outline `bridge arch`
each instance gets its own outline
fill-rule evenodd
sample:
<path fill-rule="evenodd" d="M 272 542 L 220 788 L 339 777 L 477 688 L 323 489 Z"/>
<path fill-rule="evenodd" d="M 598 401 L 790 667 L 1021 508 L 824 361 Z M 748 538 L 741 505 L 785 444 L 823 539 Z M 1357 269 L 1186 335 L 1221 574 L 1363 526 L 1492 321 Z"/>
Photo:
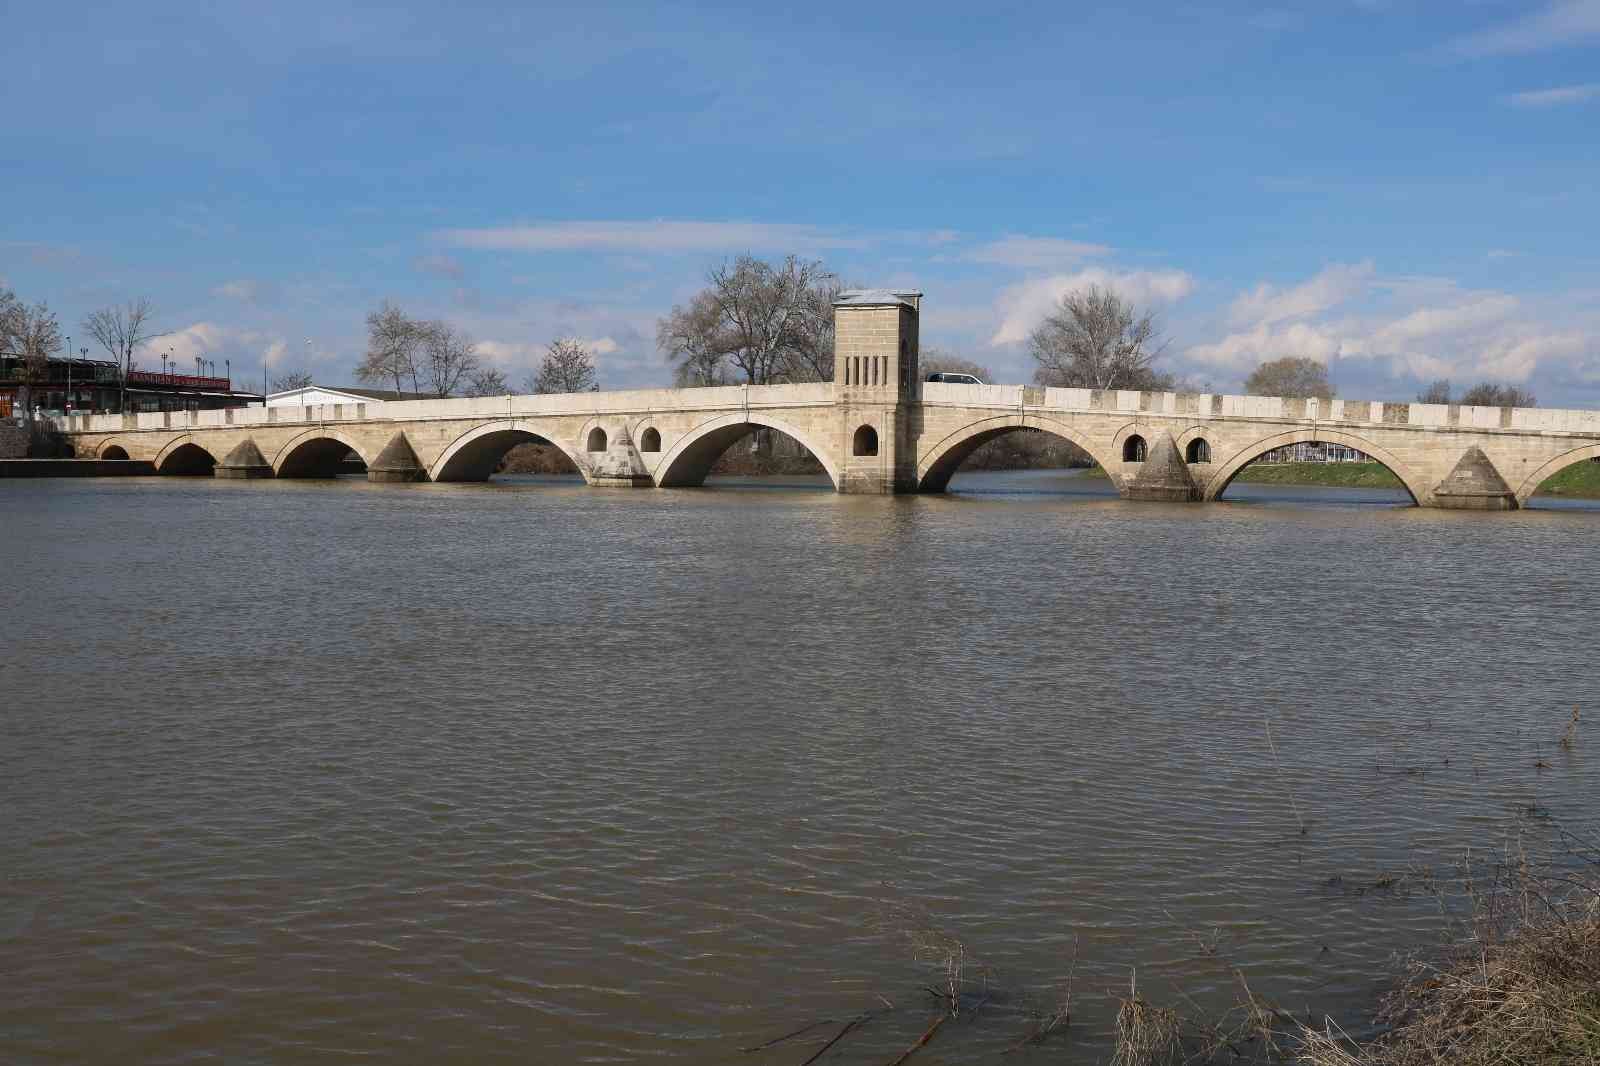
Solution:
<path fill-rule="evenodd" d="M 655 466 L 654 474 L 657 487 L 691 487 L 701 485 L 718 457 L 737 441 L 758 428 L 769 428 L 792 437 L 807 449 L 823 467 L 836 490 L 841 486 L 840 471 L 833 455 L 809 433 L 786 421 L 763 413 L 739 412 L 713 418 L 693 428 L 678 439 Z"/>
<path fill-rule="evenodd" d="M 919 459 L 917 474 L 918 492 L 943 492 L 956 471 L 978 448 L 999 436 L 1017 429 L 1036 429 L 1065 439 L 1085 452 L 1115 480 L 1120 464 L 1113 464 L 1103 447 L 1069 425 L 1038 415 L 1009 414 L 980 420 L 948 434 Z"/>
<path fill-rule="evenodd" d="M 275 477 L 295 478 L 336 477 L 338 466 L 348 452 L 355 452 L 369 468 L 373 459 L 353 439 L 339 430 L 328 427 L 315 427 L 298 434 L 278 449 L 270 461 Z"/>
<path fill-rule="evenodd" d="M 129 460 L 129 454 L 124 447 L 116 443 L 104 443 L 97 457 L 103 460 Z"/>
<path fill-rule="evenodd" d="M 1241 470 L 1262 455 L 1278 448 L 1301 443 L 1328 443 L 1339 444 L 1360 452 L 1382 465 L 1399 479 L 1415 505 L 1431 495 L 1431 486 L 1423 482 L 1393 453 L 1363 438 L 1343 431 L 1320 427 L 1282 433 L 1255 442 L 1239 450 L 1218 466 L 1205 486 L 1203 497 L 1207 502 L 1217 500 Z M 1220 442 L 1212 442 L 1219 447 L 1213 454 L 1214 463 L 1220 447 Z"/>
<path fill-rule="evenodd" d="M 449 444 L 429 468 L 427 477 L 432 481 L 485 481 L 491 476 L 506 452 L 518 444 L 531 442 L 546 443 L 560 450 L 588 482 L 590 478 L 587 463 L 568 443 L 535 424 L 516 419 L 508 419 L 484 424 L 464 433 Z"/>
<path fill-rule="evenodd" d="M 207 449 L 196 443 L 188 433 L 169 441 L 158 453 L 153 464 L 157 474 L 201 476 L 211 475 L 218 461 Z"/>
<path fill-rule="evenodd" d="M 1518 507 L 1524 507 L 1545 480 L 1571 465 L 1600 457 L 1600 443 L 1577 448 L 1550 459 L 1529 475 L 1515 491 Z"/>

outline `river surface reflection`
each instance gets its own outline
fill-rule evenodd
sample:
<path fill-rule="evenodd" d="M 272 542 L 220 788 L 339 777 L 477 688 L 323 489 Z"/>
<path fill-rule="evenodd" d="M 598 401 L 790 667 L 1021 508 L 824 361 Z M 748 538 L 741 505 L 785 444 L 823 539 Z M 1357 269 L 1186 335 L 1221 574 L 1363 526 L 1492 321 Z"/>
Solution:
<path fill-rule="evenodd" d="M 1077 1007 L 1069 1036 L 1005 1061 L 1098 1061 L 1132 967 L 1148 995 L 1222 1001 L 1237 965 L 1259 993 L 1360 1029 L 1395 952 L 1438 937 L 1438 908 L 1425 894 L 1368 887 L 1557 820 L 1582 825 L 1600 796 L 1600 736 L 1557 750 L 1573 705 L 1594 706 L 1600 512 L 1568 509 L 1480 515 L 1401 508 L 1405 494 L 1236 486 L 1220 506 L 1124 504 L 1105 483 L 1052 473 L 959 475 L 948 497 L 843 498 L 800 479 L 671 492 L 594 490 L 560 479 L 422 486 L 159 479 L 0 482 L 6 566 L 0 731 L 0 1042 L 5 1062 L 563 1062 L 800 1063 L 824 1034 L 753 1057 L 738 1050 L 811 1022 L 895 1003 L 824 1061 L 883 1063 L 927 1026 L 927 971 L 899 926 L 918 911 L 988 965 L 992 1002 L 917 1055 L 921 1064 L 986 1061 L 1022 1036 L 1024 1005 L 1076 970 Z"/>

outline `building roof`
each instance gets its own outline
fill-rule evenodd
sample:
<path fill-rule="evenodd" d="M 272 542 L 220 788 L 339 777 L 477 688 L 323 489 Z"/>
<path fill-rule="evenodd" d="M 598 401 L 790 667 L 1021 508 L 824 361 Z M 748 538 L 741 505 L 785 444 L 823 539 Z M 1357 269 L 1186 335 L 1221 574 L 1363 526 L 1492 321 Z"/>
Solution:
<path fill-rule="evenodd" d="M 400 392 L 392 390 L 347 386 L 330 386 L 314 384 L 300 388 L 273 392 L 268 395 L 268 401 L 298 396 L 313 392 L 346 396 L 352 401 L 388 401 L 434 399 L 439 398 L 432 393 Z"/>
<path fill-rule="evenodd" d="M 916 310 L 917 302 L 924 293 L 914 290 L 862 289 L 840 291 L 834 302 L 834 307 L 849 306 L 868 307 L 893 306 L 902 306 Z"/>

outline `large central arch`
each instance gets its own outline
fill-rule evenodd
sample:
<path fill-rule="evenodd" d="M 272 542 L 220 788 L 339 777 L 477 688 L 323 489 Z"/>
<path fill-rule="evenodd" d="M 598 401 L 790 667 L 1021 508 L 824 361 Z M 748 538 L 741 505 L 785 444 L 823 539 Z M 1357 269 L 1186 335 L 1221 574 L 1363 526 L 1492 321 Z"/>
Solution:
<path fill-rule="evenodd" d="M 832 455 L 808 433 L 781 419 L 762 413 L 739 412 L 717 417 L 700 424 L 680 438 L 656 465 L 654 474 L 657 487 L 691 487 L 701 485 L 718 457 L 738 440 L 761 427 L 772 429 L 792 437 L 807 449 L 823 467 L 836 491 L 841 484 L 840 471 Z"/>
<path fill-rule="evenodd" d="M 1319 427 L 1282 433 L 1255 442 L 1239 450 L 1217 469 L 1205 486 L 1203 498 L 1207 501 L 1217 500 L 1241 470 L 1262 455 L 1279 448 L 1301 443 L 1331 443 L 1345 446 L 1364 454 L 1386 468 L 1399 479 L 1416 505 L 1431 495 L 1431 487 L 1423 482 L 1393 453 L 1361 437 L 1342 431 Z"/>
<path fill-rule="evenodd" d="M 1108 473 L 1118 468 L 1102 452 L 1102 448 L 1081 432 L 1066 424 L 1047 417 L 1036 415 L 1009 414 L 980 420 L 948 434 L 919 459 L 917 474 L 918 492 L 943 492 L 960 465 L 983 445 L 1004 434 L 1019 429 L 1035 429 L 1069 441 L 1087 454 Z"/>
<path fill-rule="evenodd" d="M 549 444 L 559 449 L 573 464 L 586 481 L 590 480 L 586 463 L 572 447 L 536 424 L 521 420 L 511 419 L 487 423 L 464 433 L 449 444 L 427 471 L 430 481 L 487 481 L 507 451 L 518 444 L 532 442 Z"/>

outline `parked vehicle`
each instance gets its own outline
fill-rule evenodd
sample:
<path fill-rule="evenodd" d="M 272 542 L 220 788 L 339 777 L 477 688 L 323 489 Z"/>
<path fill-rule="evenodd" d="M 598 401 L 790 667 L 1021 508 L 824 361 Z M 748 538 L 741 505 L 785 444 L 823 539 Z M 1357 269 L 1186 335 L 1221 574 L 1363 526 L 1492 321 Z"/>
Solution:
<path fill-rule="evenodd" d="M 926 382 L 938 382 L 954 384 L 981 385 L 986 384 L 975 376 L 967 373 L 947 372 L 937 372 L 927 375 Z"/>

